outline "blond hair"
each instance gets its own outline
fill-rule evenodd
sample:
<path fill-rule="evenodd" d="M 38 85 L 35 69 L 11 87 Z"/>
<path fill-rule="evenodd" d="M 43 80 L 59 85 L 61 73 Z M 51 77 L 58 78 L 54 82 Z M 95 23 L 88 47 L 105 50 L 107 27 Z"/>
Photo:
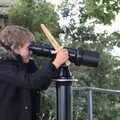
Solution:
<path fill-rule="evenodd" d="M 0 43 L 4 44 L 5 45 L 10 47 L 13 46 L 17 48 L 21 46 L 22 47 L 25 43 L 34 41 L 35 39 L 33 34 L 27 29 L 23 27 L 15 25 L 8 25 L 10 26 L 6 26 L 0 33 Z"/>

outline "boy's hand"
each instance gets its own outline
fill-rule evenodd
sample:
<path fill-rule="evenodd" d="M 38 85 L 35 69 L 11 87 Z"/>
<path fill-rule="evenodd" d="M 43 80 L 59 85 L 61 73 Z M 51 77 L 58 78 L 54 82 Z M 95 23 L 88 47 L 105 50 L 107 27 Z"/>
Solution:
<path fill-rule="evenodd" d="M 57 52 L 57 53 L 55 58 L 52 63 L 53 64 L 54 64 L 56 68 L 58 68 L 63 64 L 69 59 L 68 50 L 63 48 L 61 49 Z"/>

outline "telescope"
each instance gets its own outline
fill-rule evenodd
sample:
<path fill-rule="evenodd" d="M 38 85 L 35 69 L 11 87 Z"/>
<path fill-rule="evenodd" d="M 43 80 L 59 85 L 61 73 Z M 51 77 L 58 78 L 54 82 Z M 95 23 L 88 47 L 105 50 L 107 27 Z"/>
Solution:
<path fill-rule="evenodd" d="M 66 65 L 63 65 L 59 68 L 57 76 L 54 78 L 53 79 L 54 82 L 56 82 L 56 94 L 57 112 L 56 119 L 59 120 L 72 120 L 72 87 L 72 82 L 75 81 L 76 81 Z M 97 67 L 99 63 L 100 57 L 99 53 L 95 51 L 93 51 L 80 47 L 78 48 L 65 48 L 68 50 L 69 56 L 69 61 L 73 63 L 78 66 L 83 65 L 91 67 Z M 44 57 L 48 57 L 54 59 L 56 57 L 56 53 L 55 52 L 53 53 L 54 49 L 55 50 L 50 44 L 40 41 L 36 42 L 34 42 L 29 46 L 29 50 L 31 50 L 33 54 L 34 56 L 34 54 L 38 56 Z M 36 110 L 36 117 L 39 118 L 40 118 L 40 114 L 39 107 L 37 112 Z"/>
<path fill-rule="evenodd" d="M 82 47 L 78 47 L 80 48 L 65 48 L 68 50 L 69 56 L 69 60 L 73 63 L 78 66 L 83 65 L 90 67 L 97 67 L 99 63 L 100 59 L 100 56 L 98 52 L 89 50 Z M 31 50 L 33 54 L 38 55 L 36 56 L 41 56 L 45 57 L 54 58 L 56 54 L 53 54 L 54 48 L 49 44 L 44 42 L 38 41 L 39 42 L 34 42 L 29 46 L 29 50 Z"/>

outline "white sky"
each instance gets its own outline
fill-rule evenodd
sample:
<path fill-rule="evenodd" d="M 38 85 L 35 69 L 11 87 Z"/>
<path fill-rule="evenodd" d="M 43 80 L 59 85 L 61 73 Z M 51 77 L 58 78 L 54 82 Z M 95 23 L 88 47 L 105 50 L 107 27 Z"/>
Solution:
<path fill-rule="evenodd" d="M 120 31 L 120 12 L 116 17 L 115 21 L 113 21 L 111 26 L 109 25 L 104 26 L 102 25 L 96 25 L 96 32 L 107 30 L 108 31 L 111 33 L 115 31 Z"/>
<path fill-rule="evenodd" d="M 61 3 L 61 0 L 48 0 L 46 1 L 52 2 L 52 3 L 57 5 Z"/>

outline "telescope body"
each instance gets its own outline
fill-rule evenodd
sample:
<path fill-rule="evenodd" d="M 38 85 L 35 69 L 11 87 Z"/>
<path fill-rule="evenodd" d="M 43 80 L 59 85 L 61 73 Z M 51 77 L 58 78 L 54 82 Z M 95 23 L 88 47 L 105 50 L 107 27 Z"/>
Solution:
<path fill-rule="evenodd" d="M 69 60 L 74 63 L 74 64 L 78 66 L 83 65 L 91 67 L 97 67 L 99 63 L 100 59 L 100 54 L 98 52 L 89 50 L 81 47 L 77 48 L 65 48 L 68 49 L 69 56 Z M 36 42 L 32 44 L 29 47 L 29 49 L 34 53 L 32 54 L 36 54 L 38 56 L 49 57 L 51 58 L 55 57 L 56 54 L 53 54 L 52 51 L 54 51 L 53 47 L 50 45 L 44 42 Z"/>

